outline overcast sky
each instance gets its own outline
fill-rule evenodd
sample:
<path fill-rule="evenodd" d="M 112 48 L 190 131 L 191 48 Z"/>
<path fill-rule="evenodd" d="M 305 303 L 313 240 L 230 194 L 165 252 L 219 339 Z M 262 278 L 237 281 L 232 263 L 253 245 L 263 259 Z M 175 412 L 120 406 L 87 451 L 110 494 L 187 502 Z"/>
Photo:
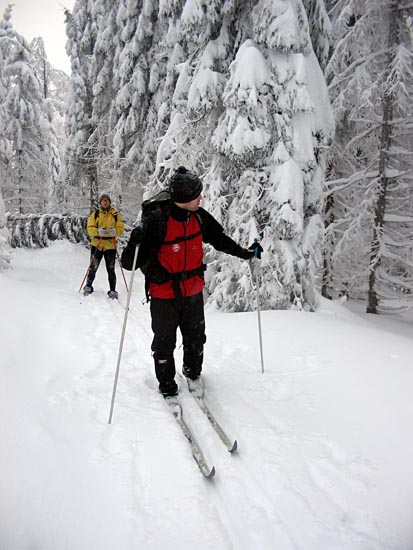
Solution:
<path fill-rule="evenodd" d="M 8 4 L 13 4 L 12 22 L 14 29 L 26 38 L 30 42 L 33 38 L 41 36 L 44 40 L 48 59 L 54 67 L 63 70 L 70 75 L 70 63 L 65 51 L 65 44 L 66 42 L 64 8 L 72 9 L 76 0 L 0 0 L 0 19 L 2 18 L 4 11 Z"/>

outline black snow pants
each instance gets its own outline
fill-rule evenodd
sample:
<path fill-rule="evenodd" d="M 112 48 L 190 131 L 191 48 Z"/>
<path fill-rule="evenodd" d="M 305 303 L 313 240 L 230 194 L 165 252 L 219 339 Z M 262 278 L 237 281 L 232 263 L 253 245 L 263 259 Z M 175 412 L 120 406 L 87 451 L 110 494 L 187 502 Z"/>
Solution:
<path fill-rule="evenodd" d="M 189 378 L 196 379 L 201 374 L 203 359 L 203 347 L 206 340 L 203 295 L 201 292 L 189 297 L 170 299 L 151 298 L 151 308 L 152 328 L 154 335 L 152 346 L 155 364 L 155 372 L 161 391 L 174 383 L 175 372 L 174 351 L 176 346 L 177 328 L 181 330 L 183 346 L 183 374 Z"/>
<path fill-rule="evenodd" d="M 116 276 L 115 271 L 116 253 L 116 249 L 100 250 L 92 245 L 91 250 L 91 254 L 92 262 L 88 272 L 87 281 L 87 285 L 91 287 L 95 278 L 98 268 L 103 257 L 104 257 L 107 271 L 110 290 L 116 290 Z"/>

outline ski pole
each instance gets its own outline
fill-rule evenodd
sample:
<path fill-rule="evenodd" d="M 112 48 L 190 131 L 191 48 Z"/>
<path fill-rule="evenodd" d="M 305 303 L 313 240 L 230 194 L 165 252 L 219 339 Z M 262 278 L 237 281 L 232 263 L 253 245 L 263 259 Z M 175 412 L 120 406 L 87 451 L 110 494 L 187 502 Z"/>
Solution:
<path fill-rule="evenodd" d="M 114 241 L 116 253 L 119 264 L 123 278 L 127 292 L 129 292 L 128 286 L 126 280 L 120 257 L 116 246 L 116 242 L 115 239 L 113 239 Z"/>
<path fill-rule="evenodd" d="M 259 343 L 260 347 L 261 367 L 262 373 L 264 373 L 264 363 L 263 354 L 262 337 L 261 318 L 260 311 L 259 288 L 259 278 L 260 266 L 256 265 L 256 279 L 257 301 L 258 327 L 259 331 Z M 254 250 L 254 257 L 260 260 L 261 254 L 257 245 Z M 258 243 L 258 239 L 256 237 L 253 242 Z"/>
<path fill-rule="evenodd" d="M 121 359 L 125 334 L 130 302 L 132 293 L 133 283 L 137 259 L 139 248 L 139 244 L 137 244 L 135 250 L 131 276 L 130 277 L 130 281 L 127 301 L 126 305 L 120 342 L 115 375 L 112 396 L 110 412 L 108 424 L 111 424 L 112 420 L 114 406 L 117 386 L 120 368 Z"/>
<path fill-rule="evenodd" d="M 80 293 L 83 286 L 85 280 L 88 274 L 93 261 L 95 257 L 97 251 L 102 239 L 100 237 L 98 244 L 94 253 L 91 257 L 91 259 L 88 267 L 79 289 L 79 293 Z"/>

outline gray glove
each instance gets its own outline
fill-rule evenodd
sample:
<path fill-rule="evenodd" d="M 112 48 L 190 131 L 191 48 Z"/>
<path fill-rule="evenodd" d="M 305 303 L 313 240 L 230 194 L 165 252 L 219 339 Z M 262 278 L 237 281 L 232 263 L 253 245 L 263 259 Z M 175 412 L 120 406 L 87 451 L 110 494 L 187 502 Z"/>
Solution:
<path fill-rule="evenodd" d="M 116 235 L 116 229 L 113 227 L 112 227 L 108 229 L 104 228 L 99 228 L 98 232 L 100 237 L 115 237 Z"/>

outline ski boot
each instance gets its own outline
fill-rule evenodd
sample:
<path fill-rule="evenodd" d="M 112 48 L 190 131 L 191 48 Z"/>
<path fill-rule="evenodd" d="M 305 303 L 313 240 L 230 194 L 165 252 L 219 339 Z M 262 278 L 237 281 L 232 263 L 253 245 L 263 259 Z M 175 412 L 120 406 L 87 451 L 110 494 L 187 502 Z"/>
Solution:
<path fill-rule="evenodd" d="M 178 395 L 178 387 L 175 381 L 173 380 L 174 381 L 159 384 L 159 389 L 164 398 L 174 397 Z"/>
<path fill-rule="evenodd" d="M 192 394 L 198 399 L 203 399 L 204 395 L 204 388 L 202 380 L 200 376 L 198 378 L 194 380 L 190 378 L 186 378 L 189 391 Z"/>

